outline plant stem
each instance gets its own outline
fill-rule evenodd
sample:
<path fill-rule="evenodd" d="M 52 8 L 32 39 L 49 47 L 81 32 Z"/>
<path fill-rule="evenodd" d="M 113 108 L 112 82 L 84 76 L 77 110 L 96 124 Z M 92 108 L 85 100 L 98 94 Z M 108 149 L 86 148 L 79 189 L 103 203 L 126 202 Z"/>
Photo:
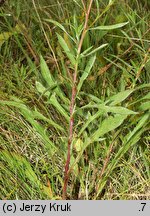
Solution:
<path fill-rule="evenodd" d="M 71 158 L 71 146 L 73 139 L 74 120 L 74 112 L 76 96 L 77 90 L 76 92 L 77 86 L 76 87 L 77 82 L 78 66 L 78 62 L 80 55 L 82 46 L 84 38 L 86 34 L 88 26 L 88 21 L 90 13 L 93 0 L 90 0 L 90 2 L 87 10 L 86 11 L 85 21 L 81 37 L 79 43 L 77 51 L 76 63 L 75 65 L 73 78 L 72 91 L 71 101 L 70 108 L 70 117 L 69 130 L 68 147 L 67 158 L 65 166 L 64 179 L 64 181 L 63 192 L 62 197 L 64 201 L 66 198 L 68 184 L 69 176 L 70 156 Z"/>

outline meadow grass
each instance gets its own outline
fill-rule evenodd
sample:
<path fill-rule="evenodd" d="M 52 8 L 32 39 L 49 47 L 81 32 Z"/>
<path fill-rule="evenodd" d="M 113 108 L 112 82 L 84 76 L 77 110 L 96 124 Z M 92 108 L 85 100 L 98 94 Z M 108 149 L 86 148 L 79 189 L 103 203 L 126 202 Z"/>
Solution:
<path fill-rule="evenodd" d="M 150 139 L 150 111 L 150 24 L 149 1 L 133 1 L 125 0 L 117 1 L 113 0 L 107 1 L 100 0 L 80 1 L 44 0 L 40 1 L 28 0 L 10 0 L 3 3 L 0 7 L 0 199 L 80 199 L 90 200 L 101 199 L 150 199 L 150 149 L 149 145 Z"/>

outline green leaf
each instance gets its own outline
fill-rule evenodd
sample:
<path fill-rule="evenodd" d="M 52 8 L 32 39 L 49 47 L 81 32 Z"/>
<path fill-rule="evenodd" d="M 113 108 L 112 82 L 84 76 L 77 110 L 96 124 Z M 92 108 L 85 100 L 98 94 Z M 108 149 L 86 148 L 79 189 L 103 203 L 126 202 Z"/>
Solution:
<path fill-rule="evenodd" d="M 125 140 L 127 140 L 127 143 L 130 139 L 131 141 L 131 138 L 135 135 L 137 131 L 141 129 L 144 125 L 145 123 L 149 123 L 149 121 L 150 113 L 147 113 L 141 117 L 138 123 L 135 128 L 134 128 L 132 132 L 128 132 L 130 133 L 126 135 Z"/>
<path fill-rule="evenodd" d="M 58 22 L 54 20 L 50 19 L 43 19 L 46 21 L 52 23 L 56 26 L 58 27 L 68 35 L 71 39 L 71 40 L 75 41 L 68 33 L 64 27 L 63 25 L 62 25 Z"/>
<path fill-rule="evenodd" d="M 104 112 L 103 110 L 99 110 L 93 115 L 88 117 L 87 123 L 86 121 L 83 126 L 79 132 L 78 136 L 80 137 L 83 132 L 88 126 L 88 125 L 102 115 Z"/>
<path fill-rule="evenodd" d="M 28 179 L 30 181 L 33 183 L 38 182 L 38 179 L 36 175 L 31 167 L 30 163 L 23 157 L 20 155 L 13 152 L 11 152 L 11 153 L 6 150 L 4 150 L 0 152 L 0 154 L 3 160 L 4 160 L 8 162 L 8 167 L 12 168 L 15 167 L 15 169 L 19 172 L 17 172 L 20 176 L 20 178 L 23 173 L 25 174 L 25 175 Z"/>
<path fill-rule="evenodd" d="M 118 114 L 127 115 L 138 114 L 138 113 L 123 107 L 116 106 L 112 107 L 108 106 L 105 106 L 103 107 L 106 112 L 109 112 Z"/>
<path fill-rule="evenodd" d="M 150 99 L 150 91 L 149 93 L 145 95 L 142 99 L 143 100 Z"/>
<path fill-rule="evenodd" d="M 49 97 L 48 103 L 52 104 L 58 111 L 59 112 L 63 115 L 61 116 L 64 116 L 67 121 L 69 122 L 70 118 L 66 111 L 65 110 L 58 101 L 56 97 L 56 95 L 54 92 L 50 98 Z"/>
<path fill-rule="evenodd" d="M 85 50 L 81 53 L 82 58 L 83 57 L 94 47 L 92 46 L 91 46 Z"/>
<path fill-rule="evenodd" d="M 112 106 L 117 104 L 125 100 L 134 90 L 130 89 L 132 90 L 127 90 L 120 92 L 115 95 L 110 97 L 106 102 L 106 105 L 109 101 L 109 105 L 113 105 Z"/>
<path fill-rule="evenodd" d="M 147 84 L 143 84 L 135 88 L 137 89 L 134 90 L 139 90 L 143 88 L 150 88 L 150 83 L 145 83 Z"/>
<path fill-rule="evenodd" d="M 80 8 L 82 8 L 80 4 L 77 2 L 79 1 L 73 0 Z"/>
<path fill-rule="evenodd" d="M 54 20 L 50 19 L 43 19 L 46 21 L 52 23 L 56 26 L 57 26 L 61 29 L 66 33 L 67 33 L 66 29 L 62 26 L 64 25 L 62 25 L 58 22 Z"/>
<path fill-rule="evenodd" d="M 100 26 L 88 29 L 91 30 L 112 30 L 120 28 L 128 24 L 130 22 L 126 22 L 124 23 L 120 23 L 112 25 L 104 26 Z"/>
<path fill-rule="evenodd" d="M 42 120 L 49 123 L 49 125 L 53 126 L 54 128 L 60 130 L 60 131 L 64 131 L 64 128 L 63 128 L 58 124 L 51 119 L 50 117 L 46 117 L 41 113 L 36 110 L 31 112 L 33 113 L 32 114 L 34 119 Z"/>
<path fill-rule="evenodd" d="M 98 108 L 98 111 L 93 115 L 88 117 L 88 119 L 84 124 L 80 131 L 79 132 L 79 138 L 83 132 L 88 126 L 91 123 L 99 117 L 105 113 L 113 113 L 117 114 L 124 115 L 123 119 L 125 116 L 125 119 L 127 115 L 138 114 L 138 113 L 123 107 L 115 106 L 114 107 L 106 106 L 103 104 L 93 104 L 91 103 L 83 107 L 77 110 L 79 111 L 83 109 L 90 108 Z"/>
<path fill-rule="evenodd" d="M 139 109 L 143 111 L 148 110 L 150 110 L 150 101 L 149 101 L 142 103 L 139 108 Z"/>
<path fill-rule="evenodd" d="M 90 102 L 91 101 L 98 103 L 102 103 L 102 100 L 100 98 L 93 95 L 85 92 L 81 92 L 81 95 L 84 95 L 90 98 Z"/>
<path fill-rule="evenodd" d="M 109 132 L 120 126 L 127 117 L 127 115 L 123 115 L 117 114 L 116 115 L 107 117 L 106 119 L 102 121 L 102 122 L 99 126 L 99 127 L 93 135 L 92 134 L 91 140 L 94 141 L 98 140 L 99 138 L 100 137 Z"/>
<path fill-rule="evenodd" d="M 77 87 L 77 93 L 79 93 L 81 88 L 83 84 L 83 83 L 88 76 L 91 71 L 92 68 L 94 64 L 96 58 L 95 54 L 94 56 L 92 56 L 89 60 L 83 73 L 80 79 L 79 83 Z"/>
<path fill-rule="evenodd" d="M 89 53 L 88 52 L 85 56 L 82 52 L 82 56 L 83 54 L 85 58 L 86 57 L 93 54 L 103 48 L 109 44 L 107 43 L 105 44 L 104 44 L 100 46 L 97 48 L 96 48 Z"/>
<path fill-rule="evenodd" d="M 36 87 L 37 91 L 43 95 L 44 95 L 48 97 L 50 96 L 50 92 L 46 90 L 46 89 L 40 82 L 36 81 Z"/>
<path fill-rule="evenodd" d="M 74 66 L 76 62 L 75 58 L 73 54 L 69 48 L 67 44 L 63 38 L 62 36 L 57 33 L 58 40 L 65 53 L 71 62 L 72 66 Z"/>
<path fill-rule="evenodd" d="M 50 71 L 43 57 L 41 55 L 40 57 L 40 62 L 41 72 L 42 76 L 49 86 L 53 85 L 55 83 L 52 76 L 51 75 Z"/>
<path fill-rule="evenodd" d="M 60 88 L 58 83 L 55 81 L 54 80 L 48 67 L 43 57 L 41 55 L 40 58 L 40 62 L 41 72 L 42 76 L 48 85 L 49 89 L 49 92 L 52 93 L 54 89 L 56 93 L 65 103 L 65 104 L 69 105 L 70 103 L 68 99 L 64 94 Z M 45 91 L 44 88 L 42 87 L 42 84 L 39 84 L 37 81 L 36 83 L 36 87 L 37 87 L 39 91 L 43 91 L 44 89 L 45 93 L 45 95 L 48 95 L 48 91 L 47 93 L 48 88 L 47 91 L 45 87 Z M 52 88 L 55 86 L 57 88 Z M 42 93 L 43 94 L 44 92 L 42 92 Z M 41 89 L 43 88 L 43 90 Z"/>

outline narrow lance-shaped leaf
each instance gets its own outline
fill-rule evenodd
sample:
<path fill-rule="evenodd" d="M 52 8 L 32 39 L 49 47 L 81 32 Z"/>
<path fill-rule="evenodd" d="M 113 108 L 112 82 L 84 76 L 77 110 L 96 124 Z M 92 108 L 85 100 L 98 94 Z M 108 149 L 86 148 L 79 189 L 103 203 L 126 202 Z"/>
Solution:
<path fill-rule="evenodd" d="M 120 23 L 112 25 L 104 26 L 100 26 L 88 29 L 91 30 L 111 30 L 120 28 L 128 24 L 128 22 L 124 22 L 126 23 Z"/>
<path fill-rule="evenodd" d="M 68 35 L 71 39 L 72 40 L 74 41 L 74 39 L 69 35 L 67 31 L 64 27 L 63 25 L 56 21 L 51 19 L 43 19 L 46 21 L 52 23 L 56 26 L 58 27 Z"/>
<path fill-rule="evenodd" d="M 100 137 L 109 132 L 120 126 L 126 118 L 127 116 L 128 115 L 124 115 L 116 114 L 114 117 L 112 116 L 107 117 L 99 126 L 99 127 L 92 136 L 91 138 L 92 142 L 98 140 L 99 138 Z"/>
<path fill-rule="evenodd" d="M 103 106 L 102 109 L 103 107 L 105 111 L 108 112 L 119 114 L 123 115 L 127 115 L 138 114 L 138 113 L 126 108 L 118 106 L 111 106 L 113 107 L 109 106 Z M 99 108 L 101 107 L 100 105 Z"/>
<path fill-rule="evenodd" d="M 41 55 L 40 57 L 40 62 L 41 72 L 42 76 L 49 86 L 53 85 L 54 83 L 54 81 L 52 77 L 49 69 L 43 57 Z"/>
<path fill-rule="evenodd" d="M 44 95 L 48 97 L 50 96 L 50 92 L 46 90 L 46 89 L 40 82 L 36 81 L 36 87 L 37 91 L 43 95 Z"/>
<path fill-rule="evenodd" d="M 92 46 L 91 46 L 85 50 L 81 53 L 81 56 L 85 57 L 84 56 L 94 47 Z"/>
<path fill-rule="evenodd" d="M 139 128 L 142 128 L 145 123 L 149 123 L 150 115 L 150 113 L 147 113 L 143 116 L 142 117 L 139 121 L 135 128 L 134 127 L 133 131 L 128 134 L 125 139 L 128 141 L 132 138 L 137 131 L 141 129 Z"/>
<path fill-rule="evenodd" d="M 96 48 L 89 53 L 88 53 L 85 55 L 83 56 L 86 57 L 93 54 L 103 48 L 109 44 L 104 44 Z M 83 54 L 82 53 L 82 55 L 83 55 Z"/>
<path fill-rule="evenodd" d="M 35 120 L 36 119 L 42 120 L 46 122 L 47 122 L 56 129 L 58 129 L 62 131 L 64 131 L 64 128 L 63 128 L 58 124 L 51 119 L 50 117 L 46 117 L 41 113 L 36 110 L 31 112 L 33 113 L 32 114 Z"/>
<path fill-rule="evenodd" d="M 50 154 L 53 154 L 53 152 L 56 148 L 57 149 L 53 142 L 50 140 L 46 132 L 44 127 L 41 125 L 35 120 L 34 119 L 31 114 L 28 110 L 21 110 L 21 112 L 26 119 L 32 126 L 35 131 L 39 134 L 41 138 L 45 143 L 46 147 Z"/>
<path fill-rule="evenodd" d="M 93 142 L 100 139 L 99 138 L 99 137 L 116 128 L 121 125 L 127 116 L 128 115 L 118 115 L 118 114 L 113 117 L 111 116 L 103 121 L 98 130 L 94 133 L 92 137 L 87 139 L 82 148 L 82 149 L 77 156 L 76 159 L 72 165 L 71 164 L 70 171 L 74 166 L 79 161 L 83 154 L 83 153 L 88 146 Z M 144 129 L 141 132 L 140 130 L 146 122 L 148 122 L 149 117 L 149 113 L 146 113 L 141 119 L 138 124 L 132 132 L 128 134 L 125 138 L 126 141 L 124 142 L 126 143 L 119 151 L 113 160 L 113 161 L 109 166 L 107 176 L 110 175 L 110 174 L 115 167 L 121 157 L 125 154 L 132 144 L 136 143 L 136 142 L 142 133 L 143 133 Z M 134 136 L 136 136 L 132 143 L 132 136 L 134 139 Z M 104 186 L 106 182 L 104 179 Z M 137 136 L 136 134 L 137 132 Z"/>
<path fill-rule="evenodd" d="M 143 111 L 148 110 L 150 110 L 150 101 L 149 101 L 142 103 L 139 108 L 139 109 Z"/>
<path fill-rule="evenodd" d="M 57 110 L 58 112 L 62 114 L 62 117 L 63 115 L 68 122 L 69 122 L 70 119 L 69 116 L 65 110 L 58 101 L 54 92 L 48 101 L 48 103 L 52 104 Z"/>
<path fill-rule="evenodd" d="M 134 90 L 139 90 L 145 88 L 150 88 L 150 83 L 145 83 L 147 84 L 143 84 L 135 88 L 137 89 Z"/>
<path fill-rule="evenodd" d="M 87 122 L 85 122 L 83 126 L 79 132 L 78 136 L 80 137 L 83 132 L 88 126 L 89 124 L 101 116 L 104 112 L 103 110 L 98 110 L 96 113 L 88 118 Z"/>
<path fill-rule="evenodd" d="M 69 104 L 69 101 L 67 97 L 66 98 L 64 94 L 61 90 L 57 82 L 55 81 L 54 80 L 46 63 L 43 57 L 41 55 L 40 59 L 41 65 L 40 63 L 41 68 L 41 72 L 44 79 L 47 83 L 50 88 L 53 86 L 54 86 L 58 85 L 57 86 L 55 89 L 56 94 L 67 104 Z M 39 85 L 38 83 L 38 87 L 41 87 L 42 85 L 43 84 Z"/>
<path fill-rule="evenodd" d="M 125 100 L 134 90 L 132 88 L 131 90 L 127 90 L 120 92 L 115 95 L 111 96 L 106 102 L 106 105 L 109 101 L 110 105 L 112 105 L 112 106 L 117 104 Z"/>
<path fill-rule="evenodd" d="M 79 83 L 77 87 L 77 92 L 78 94 L 80 90 L 83 84 L 83 83 L 88 76 L 91 71 L 92 68 L 94 64 L 96 58 L 95 54 L 94 56 L 92 56 L 89 60 L 83 73 L 80 79 Z"/>
<path fill-rule="evenodd" d="M 97 105 L 93 104 L 92 106 L 92 104 L 88 106 L 84 106 L 83 108 L 97 108 L 99 109 L 94 115 L 90 116 L 88 120 L 86 121 L 88 122 L 85 122 L 78 135 L 80 136 L 83 132 L 88 126 L 91 123 L 96 119 L 105 113 L 112 113 L 124 115 L 123 119 L 125 116 L 125 119 L 127 115 L 137 114 L 137 112 L 135 112 L 126 108 L 117 106 L 113 107 L 106 106 L 103 104 L 98 105 L 97 103 Z M 82 108 L 78 109 L 81 110 Z M 109 128 L 109 127 L 110 126 L 106 127 Z M 108 122 L 108 119 L 107 120 Z"/>
<path fill-rule="evenodd" d="M 142 98 L 140 99 L 143 100 L 149 99 L 150 101 L 150 92 L 147 94 Z"/>
<path fill-rule="evenodd" d="M 74 66 L 76 62 L 74 55 L 72 54 L 70 49 L 69 48 L 67 44 L 63 38 L 62 36 L 57 33 L 58 40 L 65 53 L 71 62 L 72 66 Z"/>

